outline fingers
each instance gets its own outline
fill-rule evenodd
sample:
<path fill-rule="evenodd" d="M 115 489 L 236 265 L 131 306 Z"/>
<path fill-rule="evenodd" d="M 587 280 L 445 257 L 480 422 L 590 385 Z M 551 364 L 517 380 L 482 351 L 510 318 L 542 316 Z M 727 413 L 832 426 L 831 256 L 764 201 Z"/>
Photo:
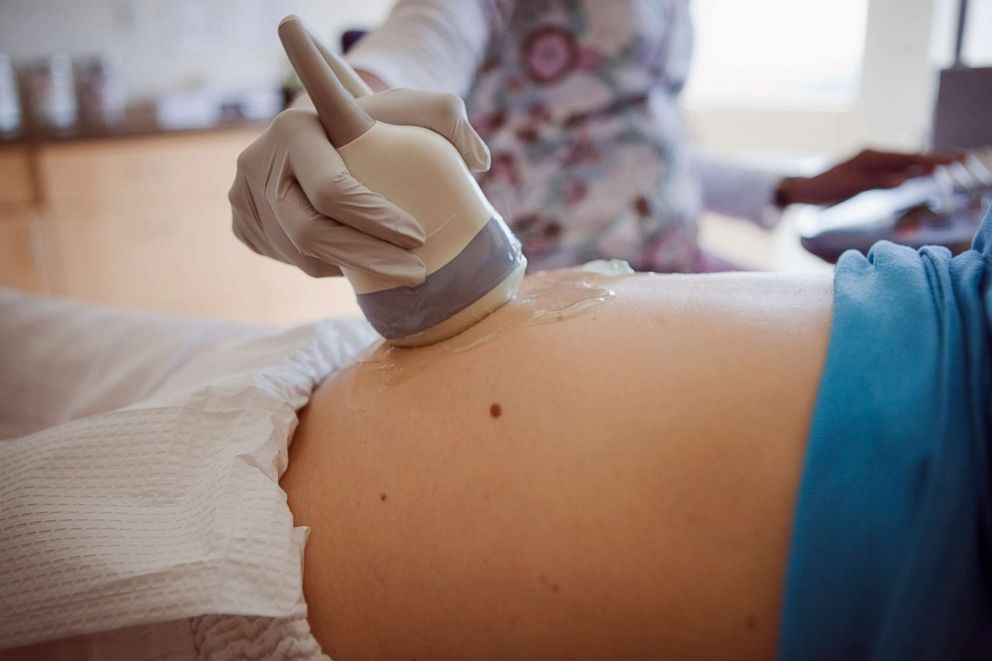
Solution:
<path fill-rule="evenodd" d="M 362 233 L 408 250 L 422 247 L 427 239 L 423 229 L 410 214 L 365 186 L 346 172 L 342 172 L 319 184 L 322 189 L 309 197 L 320 212 Z"/>
<path fill-rule="evenodd" d="M 270 222 L 268 232 L 263 227 L 266 223 L 254 208 L 248 210 L 244 209 L 243 202 L 253 200 L 249 193 L 246 197 L 243 192 L 247 187 L 247 182 L 239 175 L 229 194 L 232 204 L 232 230 L 236 238 L 257 254 L 273 258 L 286 264 L 296 266 L 312 277 L 341 276 L 340 267 L 299 253 L 286 236 L 279 224 Z"/>
<path fill-rule="evenodd" d="M 490 150 L 469 122 L 464 103 L 459 97 L 448 94 L 400 89 L 395 89 L 359 99 L 359 103 L 365 111 L 378 120 L 393 124 L 421 126 L 439 133 L 455 146 L 470 169 L 477 171 L 487 171 L 491 165 Z"/>
<path fill-rule="evenodd" d="M 942 152 L 915 154 L 869 150 L 864 150 L 853 159 L 866 169 L 890 170 L 913 169 L 922 174 L 930 172 L 937 166 L 949 164 L 962 159 L 964 155 L 956 152 Z"/>
<path fill-rule="evenodd" d="M 350 176 L 340 155 L 328 141 L 316 116 L 308 112 L 300 112 L 297 117 L 291 117 L 284 133 L 288 145 L 290 162 L 293 173 L 313 207 L 322 214 L 370 236 L 406 249 L 421 247 L 426 239 L 423 229 L 410 214 L 366 187 Z"/>
<path fill-rule="evenodd" d="M 273 241 L 274 247 L 282 253 L 294 252 L 301 258 L 290 260 L 312 275 L 310 268 L 319 271 L 324 268 L 312 262 L 344 267 L 390 281 L 402 286 L 417 286 L 426 279 L 426 268 L 423 262 L 413 253 L 324 216 L 311 207 L 303 190 L 296 182 L 284 186 L 280 196 L 271 206 L 281 231 L 277 233 L 266 228 L 266 235 L 277 234 L 285 238 L 281 244 Z"/>
<path fill-rule="evenodd" d="M 238 173 L 228 194 L 228 198 L 232 208 L 232 230 L 236 237 L 254 252 L 261 255 L 267 255 L 268 243 L 256 223 L 250 219 L 258 217 L 257 211 L 253 208 L 251 192 L 247 182 L 242 174 Z"/>
<path fill-rule="evenodd" d="M 261 224 L 260 233 L 264 235 L 269 247 L 263 253 L 285 263 L 296 266 L 312 277 L 323 277 L 341 275 L 340 269 L 335 263 L 305 254 L 299 250 L 290 238 L 284 222 L 288 223 L 290 227 L 299 227 L 304 225 L 309 217 L 318 215 L 304 207 L 294 209 L 278 204 L 269 204 L 272 213 L 265 213 L 260 216 Z M 306 239 L 301 235 L 300 239 Z"/>

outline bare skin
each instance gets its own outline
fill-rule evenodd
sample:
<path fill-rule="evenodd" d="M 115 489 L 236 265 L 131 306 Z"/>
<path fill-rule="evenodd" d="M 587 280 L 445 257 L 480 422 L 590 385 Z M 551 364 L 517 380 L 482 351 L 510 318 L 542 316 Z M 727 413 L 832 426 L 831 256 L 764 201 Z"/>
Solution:
<path fill-rule="evenodd" d="M 335 661 L 354 659 L 576 658 L 771 659 L 775 654 L 789 537 L 809 424 L 826 350 L 831 316 L 831 277 L 729 274 L 704 276 L 636 276 L 615 281 L 613 300 L 560 323 L 520 327 L 467 351 L 452 353 L 443 346 L 393 352 L 345 370 L 323 384 L 305 411 L 293 441 L 289 469 L 282 481 L 297 524 L 312 527 L 305 555 L 304 587 L 313 634 Z M 506 307 L 481 324 L 497 324 Z"/>

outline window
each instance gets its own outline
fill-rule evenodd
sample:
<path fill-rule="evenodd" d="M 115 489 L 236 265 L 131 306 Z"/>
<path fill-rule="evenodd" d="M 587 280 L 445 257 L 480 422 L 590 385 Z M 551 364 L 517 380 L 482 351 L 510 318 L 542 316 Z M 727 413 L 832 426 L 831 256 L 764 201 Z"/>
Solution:
<path fill-rule="evenodd" d="M 869 0 L 691 0 L 695 33 L 694 61 L 685 98 L 690 106 L 733 106 L 743 108 L 797 110 L 849 110 L 857 101 Z"/>
<path fill-rule="evenodd" d="M 962 51 L 962 62 L 967 66 L 985 67 L 992 66 L 992 41 L 989 37 L 992 26 L 992 0 L 968 0 L 967 7 L 966 26 Z M 931 53 L 934 63 L 942 68 L 952 65 L 957 29 L 957 22 L 961 0 L 935 0 L 938 23 L 932 45 Z"/>

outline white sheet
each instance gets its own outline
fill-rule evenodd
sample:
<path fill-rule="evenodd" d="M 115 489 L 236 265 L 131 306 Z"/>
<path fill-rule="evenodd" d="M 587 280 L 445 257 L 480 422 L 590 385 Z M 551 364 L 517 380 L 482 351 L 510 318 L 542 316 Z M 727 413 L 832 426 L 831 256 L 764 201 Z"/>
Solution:
<path fill-rule="evenodd" d="M 278 479 L 286 468 L 289 443 L 297 421 L 296 411 L 308 401 L 312 388 L 378 338 L 363 320 L 330 321 L 284 330 L 172 319 L 81 306 L 0 291 L 0 438 L 0 494 L 0 648 L 132 627 L 133 636 L 149 645 L 177 622 L 211 614 L 303 619 L 301 558 L 307 530 L 295 527 Z"/>

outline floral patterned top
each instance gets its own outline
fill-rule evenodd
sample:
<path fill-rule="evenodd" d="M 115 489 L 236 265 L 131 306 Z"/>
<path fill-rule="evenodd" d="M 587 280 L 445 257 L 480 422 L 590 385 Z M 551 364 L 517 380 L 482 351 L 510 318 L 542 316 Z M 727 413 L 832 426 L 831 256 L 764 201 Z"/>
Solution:
<path fill-rule="evenodd" d="M 695 271 L 700 258 L 696 240 L 696 222 L 700 209 L 700 188 L 691 163 L 678 97 L 687 76 L 692 42 L 688 0 L 400 0 L 386 24 L 348 55 L 355 65 L 373 71 L 389 82 L 465 95 L 471 120 L 493 152 L 493 168 L 479 178 L 484 191 L 520 237 L 532 269 L 558 268 L 598 258 L 623 258 L 640 270 Z M 406 58 L 377 58 L 374 52 L 385 42 L 404 43 Z"/>
<path fill-rule="evenodd" d="M 493 3 L 489 14 L 491 33 L 489 47 L 467 100 L 471 120 L 493 151 L 493 168 L 479 179 L 483 189 L 520 237 L 529 260 L 538 268 L 557 268 L 598 258 L 624 258 L 639 270 L 692 271 L 697 263 L 695 222 L 699 209 L 699 192 L 689 164 L 677 98 L 687 76 L 691 41 L 687 0 L 531 0 Z"/>

